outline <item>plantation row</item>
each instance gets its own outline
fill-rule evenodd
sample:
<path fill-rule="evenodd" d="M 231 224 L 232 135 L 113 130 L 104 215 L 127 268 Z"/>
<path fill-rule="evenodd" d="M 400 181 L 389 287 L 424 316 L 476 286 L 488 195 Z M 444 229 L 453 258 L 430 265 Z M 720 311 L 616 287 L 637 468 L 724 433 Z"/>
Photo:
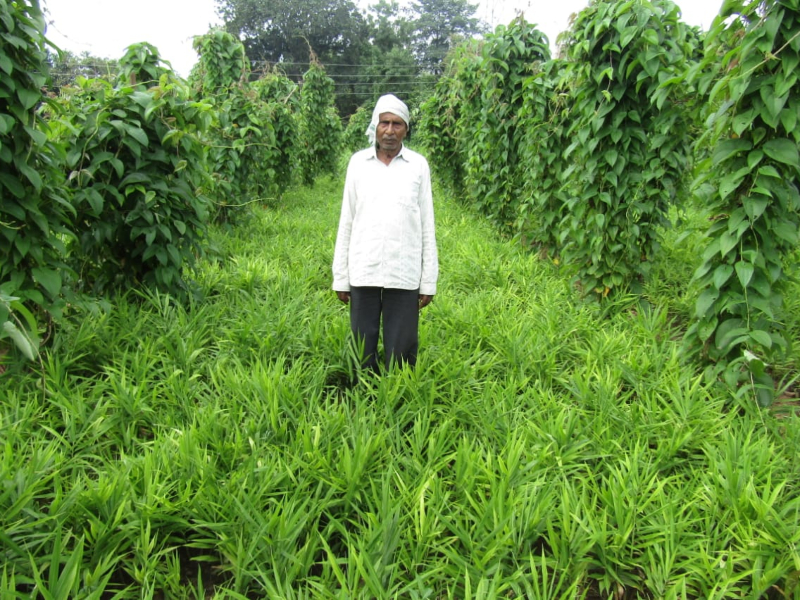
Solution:
<path fill-rule="evenodd" d="M 784 264 L 797 245 L 800 115 L 795 68 L 800 61 L 800 25 L 796 0 L 730 5 L 706 36 L 680 22 L 678 8 L 668 0 L 595 3 L 582 11 L 562 42 L 563 59 L 551 60 L 544 36 L 520 18 L 481 41 L 460 46 L 433 96 L 420 108 L 420 133 L 438 175 L 492 218 L 507 233 L 573 269 L 578 292 L 603 299 L 620 291 L 639 289 L 658 250 L 671 208 L 702 204 L 710 220 L 693 284 L 695 308 L 686 348 L 708 363 L 707 374 L 767 405 L 775 396 L 774 374 L 766 367 L 787 354 L 782 292 Z M 205 249 L 205 228 L 210 221 L 230 221 L 248 203 L 275 204 L 294 178 L 310 184 L 320 174 L 333 172 L 339 148 L 359 146 L 370 111 L 359 108 L 345 133 L 333 105 L 333 84 L 314 57 L 300 87 L 276 71 L 251 82 L 242 43 L 220 30 L 195 39 L 200 60 L 186 83 L 175 77 L 148 43 L 130 47 L 114 82 L 85 79 L 52 99 L 42 94 L 48 82 L 43 19 L 37 2 L 3 2 L 2 9 L 0 156 L 0 320 L 2 333 L 29 357 L 35 356 L 42 320 L 58 319 L 65 305 L 127 287 L 149 285 L 183 299 L 192 293 L 186 270 Z"/>
<path fill-rule="evenodd" d="M 422 312 L 418 366 L 353 383 L 356 362 L 347 351 L 348 313 L 330 290 L 330 269 L 343 184 L 339 177 L 290 190 L 278 209 L 253 206 L 237 225 L 211 224 L 208 255 L 197 261 L 194 277 L 202 298 L 183 305 L 168 294 L 130 290 L 82 319 L 66 319 L 42 353 L 41 369 L 13 360 L 0 383 L 0 598 L 154 599 L 515 598 L 547 600 L 664 598 L 709 600 L 798 597 L 800 564 L 800 420 L 790 408 L 763 410 L 704 381 L 682 357 L 674 315 L 686 311 L 668 285 L 691 271 L 692 256 L 669 238 L 653 266 L 656 281 L 643 284 L 652 304 L 618 296 L 611 307 L 578 300 L 561 268 L 540 260 L 511 241 L 499 240 L 487 223 L 448 194 L 435 190 L 441 274 L 436 301 Z M 794 329 L 800 332 L 800 285 L 794 284 Z"/>
<path fill-rule="evenodd" d="M 579 293 L 603 299 L 620 292 L 640 290 L 658 253 L 662 230 L 670 224 L 669 211 L 701 206 L 709 219 L 692 283 L 695 303 L 686 349 L 706 360 L 710 379 L 719 378 L 765 405 L 773 401 L 775 385 L 765 363 L 785 356 L 788 342 L 783 325 L 784 265 L 798 246 L 800 107 L 800 4 L 795 0 L 729 3 L 706 35 L 681 23 L 678 7 L 668 0 L 593 3 L 581 12 L 561 42 L 562 59 L 551 59 L 543 34 L 520 19 L 480 41 L 462 47 L 422 110 L 422 128 L 434 168 L 457 191 L 494 220 L 502 230 L 572 269 Z"/>
<path fill-rule="evenodd" d="M 0 299 L 0 339 L 10 338 L 29 359 L 36 355 L 40 330 L 61 316 L 64 308 L 143 284 L 185 300 L 193 291 L 186 271 L 205 250 L 208 223 L 232 221 L 250 203 L 275 204 L 300 173 L 304 184 L 334 170 L 343 139 L 342 125 L 334 109 L 333 83 L 315 59 L 299 86 L 275 70 L 252 82 L 243 46 L 229 34 L 214 30 L 194 40 L 200 58 L 187 82 L 177 78 L 159 56 L 157 49 L 146 43 L 131 46 L 119 62 L 119 71 L 113 81 L 81 79 L 50 96 L 44 18 L 37 1 L 1 1 L 0 6 Z"/>

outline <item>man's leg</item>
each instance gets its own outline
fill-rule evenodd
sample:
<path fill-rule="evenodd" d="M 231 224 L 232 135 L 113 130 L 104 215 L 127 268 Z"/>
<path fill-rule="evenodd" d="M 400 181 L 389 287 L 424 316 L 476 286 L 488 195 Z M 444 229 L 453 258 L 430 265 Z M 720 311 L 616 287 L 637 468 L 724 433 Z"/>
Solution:
<path fill-rule="evenodd" d="M 411 366 L 415 366 L 418 348 L 419 298 L 419 290 L 406 290 L 385 288 L 383 292 L 383 333 L 385 352 L 385 362 L 388 369 L 391 362 L 402 363 L 407 363 Z"/>
<path fill-rule="evenodd" d="M 351 287 L 350 308 L 351 328 L 355 342 L 364 344 L 364 353 L 362 359 L 362 366 L 376 371 L 378 370 L 377 351 L 380 327 L 381 309 L 381 296 L 382 288 L 372 287 Z"/>

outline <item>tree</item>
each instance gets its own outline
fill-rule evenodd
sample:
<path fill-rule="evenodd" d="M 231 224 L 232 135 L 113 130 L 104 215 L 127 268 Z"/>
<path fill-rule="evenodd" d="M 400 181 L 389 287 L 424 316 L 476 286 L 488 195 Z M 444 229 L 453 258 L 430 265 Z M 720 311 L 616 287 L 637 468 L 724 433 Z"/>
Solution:
<path fill-rule="evenodd" d="M 257 63 L 281 63 L 285 74 L 298 82 L 309 65 L 310 49 L 314 52 L 341 88 L 337 104 L 340 111 L 345 114 L 353 112 L 357 103 L 351 93 L 368 45 L 369 33 L 366 21 L 352 0 L 217 0 L 218 11 L 225 23 L 226 30 L 242 40 L 248 59 Z M 269 65 L 255 64 L 254 72 L 265 70 Z"/>
<path fill-rule="evenodd" d="M 475 15 L 477 4 L 471 4 L 466 0 L 416 0 L 412 8 L 418 16 L 414 22 L 416 32 L 414 46 L 418 61 L 424 70 L 439 75 L 443 68 L 444 58 L 460 39 L 472 37 L 485 32 L 487 28 Z"/>
<path fill-rule="evenodd" d="M 48 89 L 53 93 L 58 94 L 63 86 L 74 85 L 78 77 L 82 77 L 86 79 L 103 79 L 111 81 L 115 78 L 118 70 L 118 61 L 114 59 L 102 58 L 94 56 L 85 51 L 77 55 L 67 50 L 61 50 L 57 53 L 49 51 L 47 61 L 51 68 L 51 83 Z"/>
<path fill-rule="evenodd" d="M 396 0 L 379 0 L 376 4 L 369 6 L 367 19 L 371 32 L 371 43 L 374 49 L 383 52 L 389 52 L 397 48 L 410 49 L 413 38 L 414 22 L 404 14 L 410 11 L 401 9 Z"/>
<path fill-rule="evenodd" d="M 406 98 L 415 91 L 420 70 L 412 49 L 414 21 L 409 18 L 410 13 L 409 9 L 401 9 L 396 0 L 381 0 L 376 4 L 368 8 L 367 21 L 371 31 L 369 65 L 363 69 L 361 83 L 356 88 L 362 105 L 375 100 L 382 94 L 391 93 Z"/>

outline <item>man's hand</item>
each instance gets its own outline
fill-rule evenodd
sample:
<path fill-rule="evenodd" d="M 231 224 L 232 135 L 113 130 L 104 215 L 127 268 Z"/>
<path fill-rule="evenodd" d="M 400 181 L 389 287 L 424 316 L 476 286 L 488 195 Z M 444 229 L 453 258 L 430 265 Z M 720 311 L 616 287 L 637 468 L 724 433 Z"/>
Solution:
<path fill-rule="evenodd" d="M 350 300 L 350 292 L 338 291 L 336 293 L 339 300 L 345 304 L 348 304 Z"/>
<path fill-rule="evenodd" d="M 419 308 L 420 310 L 425 307 L 432 302 L 433 298 L 433 295 L 424 295 L 420 294 L 419 297 Z"/>

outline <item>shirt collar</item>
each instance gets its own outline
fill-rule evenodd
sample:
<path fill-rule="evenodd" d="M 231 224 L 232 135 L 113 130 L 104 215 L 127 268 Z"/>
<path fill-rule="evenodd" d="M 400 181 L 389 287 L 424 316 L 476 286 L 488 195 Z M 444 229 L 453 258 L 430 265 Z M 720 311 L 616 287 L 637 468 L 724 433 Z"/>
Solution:
<path fill-rule="evenodd" d="M 377 160 L 377 149 L 376 145 L 371 146 L 371 151 L 367 157 L 368 161 L 373 159 Z M 404 144 L 401 144 L 401 149 L 395 158 L 402 158 L 406 163 L 408 160 L 404 155 L 406 148 Z"/>

